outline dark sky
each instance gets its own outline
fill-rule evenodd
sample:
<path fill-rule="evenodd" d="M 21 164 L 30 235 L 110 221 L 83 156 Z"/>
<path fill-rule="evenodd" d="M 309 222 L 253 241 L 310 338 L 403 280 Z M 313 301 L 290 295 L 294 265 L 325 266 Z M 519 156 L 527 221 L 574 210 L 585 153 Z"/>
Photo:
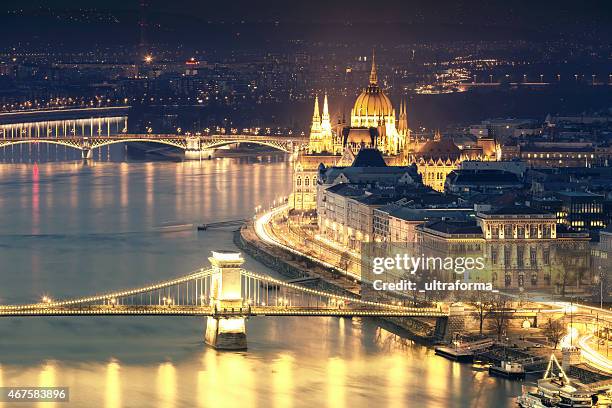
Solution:
<path fill-rule="evenodd" d="M 400 41 L 408 37 L 415 40 L 490 39 L 525 39 L 530 40 L 581 37 L 609 42 L 612 24 L 612 0 L 529 0 L 451 1 L 413 0 L 371 0 L 283 1 L 231 0 L 227 1 L 191 0 L 144 0 L 149 4 L 147 12 L 152 40 L 189 42 L 226 29 L 228 35 L 250 35 L 260 29 L 263 37 L 286 36 L 318 40 L 338 36 L 365 42 Z M 3 0 L 3 10 L 0 14 L 0 35 L 9 40 L 35 41 L 42 39 L 65 41 L 96 40 L 114 42 L 136 37 L 140 0 L 91 0 L 87 1 L 63 0 Z M 211 20 L 215 24 L 234 22 L 279 24 L 283 29 L 267 31 L 263 27 L 211 29 Z"/>
<path fill-rule="evenodd" d="M 151 12 L 179 14 L 202 18 L 244 20 L 275 19 L 299 21 L 317 20 L 321 21 L 360 20 L 377 20 L 410 21 L 417 19 L 426 19 L 433 23 L 437 20 L 447 22 L 485 23 L 491 21 L 499 23 L 523 20 L 535 24 L 549 20 L 559 20 L 563 22 L 596 20 L 601 21 L 610 21 L 611 2 L 607 0 L 576 0 L 572 1 L 558 0 L 497 0 L 481 1 L 459 0 L 452 1 L 410 0 L 399 1 L 395 0 L 382 1 L 344 0 L 310 1 L 290 0 L 276 1 L 240 0 L 223 1 L 197 0 L 143 0 L 150 4 Z M 14 9 L 35 10 L 42 7 L 56 10 L 93 8 L 114 11 L 138 10 L 140 0 L 27 0 L 3 0 L 3 9 Z"/>

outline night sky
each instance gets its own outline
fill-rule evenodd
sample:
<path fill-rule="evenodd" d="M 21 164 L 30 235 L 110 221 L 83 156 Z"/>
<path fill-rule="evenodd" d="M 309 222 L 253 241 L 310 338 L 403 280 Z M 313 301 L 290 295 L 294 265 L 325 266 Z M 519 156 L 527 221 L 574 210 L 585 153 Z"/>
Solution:
<path fill-rule="evenodd" d="M 272 37 L 293 37 L 297 39 L 326 40 L 333 38 L 371 43 L 385 43 L 432 40 L 475 40 L 520 39 L 531 40 L 564 38 L 609 41 L 612 33 L 612 2 L 608 0 L 586 1 L 552 1 L 548 0 L 438 1 L 423 0 L 413 1 L 347 1 L 343 0 L 313 1 L 267 1 L 145 0 L 149 5 L 147 12 L 150 40 L 185 43 L 205 41 L 204 37 L 221 33 L 229 39 L 233 36 L 249 37 L 253 42 L 268 40 Z M 129 43 L 136 39 L 140 0 L 41 1 L 3 0 L 3 12 L 0 16 L 0 35 L 11 41 L 38 41 L 43 40 L 67 42 L 90 41 L 116 43 Z"/>

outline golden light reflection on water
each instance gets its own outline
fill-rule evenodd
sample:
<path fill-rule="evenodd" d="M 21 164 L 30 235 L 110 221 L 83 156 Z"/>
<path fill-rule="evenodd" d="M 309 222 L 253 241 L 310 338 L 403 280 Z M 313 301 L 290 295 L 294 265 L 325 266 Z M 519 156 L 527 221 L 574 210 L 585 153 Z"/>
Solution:
<path fill-rule="evenodd" d="M 221 369 L 220 376 L 224 380 L 225 395 L 230 395 L 232 398 L 226 398 L 220 406 L 230 408 L 238 406 L 244 406 L 255 407 L 257 404 L 257 388 L 254 379 L 252 368 L 250 363 L 244 354 L 233 354 L 229 356 L 221 354 L 217 354 L 218 358 L 221 358 L 220 365 Z"/>
<path fill-rule="evenodd" d="M 128 201 L 128 186 L 129 166 L 126 162 L 119 164 L 119 175 L 120 181 L 119 185 L 120 189 L 120 203 L 121 207 L 127 207 Z"/>
<path fill-rule="evenodd" d="M 153 216 L 154 194 L 155 172 L 155 168 L 153 162 L 147 162 L 145 165 L 145 199 L 146 207 L 145 209 L 147 218 L 149 219 Z"/>
<path fill-rule="evenodd" d="M 449 393 L 453 392 L 448 388 L 453 384 L 449 384 L 449 363 L 452 367 L 459 364 L 454 364 L 443 358 L 428 356 L 427 361 L 426 375 L 425 380 L 428 388 L 430 386 L 435 395 L 439 395 L 440 392 Z"/>
<path fill-rule="evenodd" d="M 203 368 L 197 373 L 197 385 L 198 387 L 197 392 L 198 406 L 202 408 L 216 406 L 217 400 L 222 398 L 222 396 L 217 395 L 219 389 L 218 376 L 218 371 L 216 353 L 205 352 L 202 360 Z"/>
<path fill-rule="evenodd" d="M 171 408 L 175 406 L 175 401 L 177 394 L 176 369 L 171 362 L 161 363 L 158 369 L 156 386 L 158 394 L 157 402 L 158 401 L 157 406 L 161 408 Z"/>
<path fill-rule="evenodd" d="M 395 357 L 388 358 L 387 380 L 388 406 L 392 408 L 396 407 L 400 408 L 404 406 L 404 392 L 406 384 L 406 368 L 405 359 L 406 357 L 398 353 Z"/>
<path fill-rule="evenodd" d="M 294 384 L 294 358 L 290 355 L 286 354 L 282 354 L 272 363 L 274 396 L 274 406 L 280 408 L 290 408 L 293 406 Z"/>
<path fill-rule="evenodd" d="M 54 387 L 58 386 L 57 383 L 55 362 L 46 362 L 42 367 L 39 374 L 38 387 Z M 37 404 L 40 407 L 51 407 L 55 405 L 55 403 L 41 402 Z"/>
<path fill-rule="evenodd" d="M 345 407 L 346 396 L 345 393 L 346 369 L 346 362 L 340 358 L 335 357 L 328 359 L 327 368 L 327 392 L 328 402 L 327 406 L 337 408 L 341 408 Z"/>
<path fill-rule="evenodd" d="M 105 402 L 105 408 L 119 408 L 122 406 L 121 399 L 122 391 L 121 386 L 120 367 L 119 363 L 113 360 L 114 361 L 109 362 L 106 368 Z"/>

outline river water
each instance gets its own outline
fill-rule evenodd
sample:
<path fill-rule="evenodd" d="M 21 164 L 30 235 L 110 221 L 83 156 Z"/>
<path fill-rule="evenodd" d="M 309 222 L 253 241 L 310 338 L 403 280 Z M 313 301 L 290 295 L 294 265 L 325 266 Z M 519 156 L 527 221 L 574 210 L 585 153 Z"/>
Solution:
<path fill-rule="evenodd" d="M 486 372 L 434 356 L 432 350 L 399 337 L 367 320 L 305 317 L 253 318 L 247 322 L 249 349 L 245 352 L 218 352 L 203 345 L 204 320 L 197 318 L 157 317 L 12 318 L 0 321 L 0 386 L 69 386 L 71 403 L 56 406 L 83 407 L 433 407 L 514 407 L 512 397 L 520 393 L 520 383 L 490 378 Z M 0 303 L 33 302 L 46 295 L 55 299 L 135 286 L 180 275 L 206 265 L 211 249 L 235 249 L 230 230 L 213 230 L 197 233 L 189 224 L 251 217 L 256 206 L 267 206 L 291 190 L 291 165 L 281 156 L 265 156 L 257 158 L 234 159 L 226 158 L 200 162 L 127 162 L 95 161 L 86 166 L 81 161 L 0 164 Z M 247 257 L 246 268 L 262 273 L 274 273 Z M 33 406 L 54 406 L 48 403 Z"/>

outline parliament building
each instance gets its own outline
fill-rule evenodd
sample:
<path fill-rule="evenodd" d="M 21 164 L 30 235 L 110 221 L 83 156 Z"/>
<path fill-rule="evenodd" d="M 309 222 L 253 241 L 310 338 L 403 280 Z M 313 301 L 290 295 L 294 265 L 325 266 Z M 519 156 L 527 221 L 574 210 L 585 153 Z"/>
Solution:
<path fill-rule="evenodd" d="M 432 140 L 413 137 L 408 125 L 406 103 L 402 101 L 397 113 L 390 99 L 379 85 L 376 64 L 373 56 L 368 85 L 357 98 L 350 112 L 350 125 L 339 120 L 336 125 L 332 125 L 329 111 L 328 96 L 324 96 L 322 114 L 319 108 L 319 98 L 315 97 L 314 110 L 308 148 L 300 152 L 295 163 L 293 179 L 293 191 L 289 200 L 291 208 L 298 211 L 312 211 L 316 209 L 317 176 L 319 166 L 350 166 L 361 149 L 374 148 L 381 152 L 388 166 L 402 166 L 416 164 L 424 184 L 438 191 L 443 191 L 446 176 L 464 160 L 496 160 L 499 151 L 494 139 L 482 138 L 477 141 L 477 145 L 468 149 L 461 149 L 450 139 L 442 137 L 438 132 Z"/>

